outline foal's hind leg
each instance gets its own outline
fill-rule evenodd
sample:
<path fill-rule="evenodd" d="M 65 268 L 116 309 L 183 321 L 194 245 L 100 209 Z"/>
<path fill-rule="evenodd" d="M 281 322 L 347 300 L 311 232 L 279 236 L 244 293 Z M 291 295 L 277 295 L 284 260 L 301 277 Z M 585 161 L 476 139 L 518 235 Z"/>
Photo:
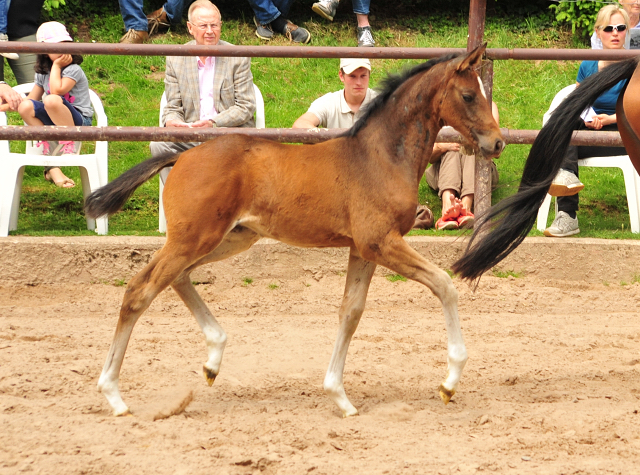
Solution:
<path fill-rule="evenodd" d="M 190 280 L 189 275 L 195 268 L 206 263 L 221 260 L 249 249 L 260 237 L 257 233 L 246 228 L 238 227 L 226 235 L 222 243 L 212 252 L 184 271 L 182 275 L 172 283 L 172 287 L 195 317 L 204 334 L 208 351 L 208 359 L 203 368 L 204 375 L 210 387 L 214 382 L 216 377 L 219 373 L 220 366 L 227 338 L 226 334 L 195 289 Z"/>
<path fill-rule="evenodd" d="M 355 415 L 359 412 L 351 403 L 345 393 L 343 381 L 343 372 L 349 345 L 352 337 L 357 327 L 364 309 L 370 282 L 376 267 L 375 263 L 362 259 L 353 249 L 350 255 L 345 290 L 342 304 L 339 312 L 340 326 L 330 363 L 324 381 L 324 388 L 329 397 L 337 404 L 345 417 Z"/>
<path fill-rule="evenodd" d="M 116 416 L 129 414 L 129 410 L 121 397 L 118 386 L 119 375 L 126 350 L 132 331 L 139 317 L 149 306 L 155 297 L 175 279 L 190 263 L 187 257 L 183 254 L 171 252 L 166 245 L 154 256 L 151 262 L 130 281 L 127 287 L 121 308 L 120 315 L 112 343 L 98 383 L 98 388 L 106 397 Z"/>
<path fill-rule="evenodd" d="M 446 326 L 448 341 L 448 376 L 439 388 L 440 395 L 446 405 L 454 394 L 462 372 L 467 360 L 467 354 L 460 326 L 457 306 L 458 294 L 448 274 L 430 262 L 409 246 L 401 237 L 388 239 L 380 248 L 380 252 L 371 259 L 375 258 L 376 263 L 384 266 L 406 277 L 426 285 L 442 303 Z"/>

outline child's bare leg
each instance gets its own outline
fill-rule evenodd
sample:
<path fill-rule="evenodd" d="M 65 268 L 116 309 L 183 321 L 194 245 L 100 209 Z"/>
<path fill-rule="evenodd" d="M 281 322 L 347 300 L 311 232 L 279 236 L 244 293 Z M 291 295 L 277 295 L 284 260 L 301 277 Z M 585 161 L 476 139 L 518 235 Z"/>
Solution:
<path fill-rule="evenodd" d="M 42 126 L 43 122 L 39 119 L 35 117 L 35 112 L 32 100 L 25 99 L 18 105 L 18 111 L 21 116 L 23 120 L 27 125 L 36 126 Z"/>
<path fill-rule="evenodd" d="M 45 107 L 45 110 L 55 125 L 60 126 L 75 126 L 71 112 L 63 102 L 61 96 L 51 94 L 44 98 L 43 102 Z"/>

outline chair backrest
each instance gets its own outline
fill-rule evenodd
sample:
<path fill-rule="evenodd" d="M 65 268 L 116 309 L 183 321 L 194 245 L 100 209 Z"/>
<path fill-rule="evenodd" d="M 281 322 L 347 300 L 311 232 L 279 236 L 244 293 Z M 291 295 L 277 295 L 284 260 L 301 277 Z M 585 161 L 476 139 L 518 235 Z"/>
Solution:
<path fill-rule="evenodd" d="M 555 110 L 569 94 L 575 90 L 576 85 L 575 83 L 565 87 L 561 90 L 555 95 L 547 112 L 543 115 L 543 119 L 542 123 L 543 127 L 548 121 Z"/>
<path fill-rule="evenodd" d="M 254 83 L 254 90 L 256 102 L 256 109 L 255 116 L 256 128 L 265 128 L 265 115 L 264 102 L 263 97 L 258 87 Z M 163 126 L 162 120 L 163 112 L 167 102 L 166 98 L 166 94 L 167 93 L 163 92 L 160 105 L 159 121 L 159 125 Z"/>

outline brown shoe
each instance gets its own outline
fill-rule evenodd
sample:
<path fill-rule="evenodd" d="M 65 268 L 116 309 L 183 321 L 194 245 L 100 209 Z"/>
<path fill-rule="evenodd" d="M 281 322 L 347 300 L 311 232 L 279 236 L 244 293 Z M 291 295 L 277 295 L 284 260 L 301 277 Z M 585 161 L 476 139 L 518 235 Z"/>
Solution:
<path fill-rule="evenodd" d="M 129 29 L 125 35 L 120 39 L 120 43 L 129 44 L 141 44 L 145 42 L 149 39 L 149 34 L 145 31 L 138 31 L 133 29 Z"/>
<path fill-rule="evenodd" d="M 156 33 L 165 32 L 170 28 L 170 22 L 167 16 L 167 14 L 163 7 L 147 15 L 148 25 L 148 32 L 150 36 Z"/>

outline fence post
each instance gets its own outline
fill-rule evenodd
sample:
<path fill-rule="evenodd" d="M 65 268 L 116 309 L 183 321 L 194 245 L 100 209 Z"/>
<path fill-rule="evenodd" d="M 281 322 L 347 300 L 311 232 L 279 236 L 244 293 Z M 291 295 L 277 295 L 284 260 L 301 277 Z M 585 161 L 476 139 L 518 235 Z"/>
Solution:
<path fill-rule="evenodd" d="M 491 206 L 491 170 L 490 163 L 478 149 L 475 159 L 476 159 L 474 193 L 474 209 L 475 215 L 479 217 L 484 215 Z M 469 29 L 467 51 L 471 51 L 482 44 L 484 40 L 484 30 L 486 14 L 486 0 L 471 0 L 469 14 Z M 484 60 L 482 65 L 481 76 L 490 106 L 492 102 L 493 68 L 493 62 L 490 60 Z"/>

